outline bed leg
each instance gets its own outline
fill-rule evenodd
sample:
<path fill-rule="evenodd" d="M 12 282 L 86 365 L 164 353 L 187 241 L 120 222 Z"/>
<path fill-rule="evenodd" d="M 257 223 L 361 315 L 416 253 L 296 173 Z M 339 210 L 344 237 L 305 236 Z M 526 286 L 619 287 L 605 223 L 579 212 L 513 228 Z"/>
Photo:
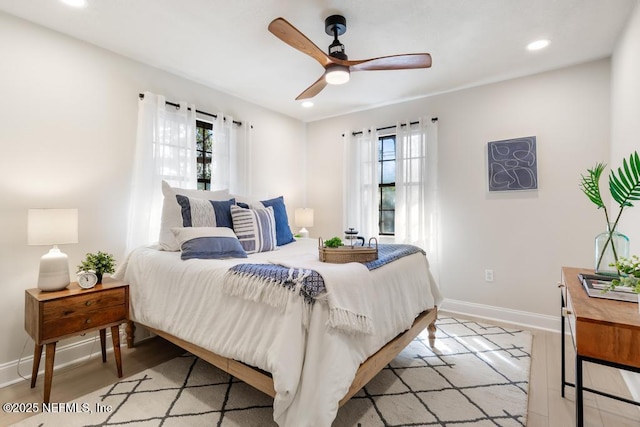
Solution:
<path fill-rule="evenodd" d="M 127 342 L 127 348 L 131 349 L 134 348 L 135 325 L 133 321 L 128 321 L 125 329 Z"/>
<path fill-rule="evenodd" d="M 429 344 L 431 348 L 435 345 L 436 333 L 436 327 L 435 323 L 436 321 L 435 320 L 427 326 L 428 330 Z"/>

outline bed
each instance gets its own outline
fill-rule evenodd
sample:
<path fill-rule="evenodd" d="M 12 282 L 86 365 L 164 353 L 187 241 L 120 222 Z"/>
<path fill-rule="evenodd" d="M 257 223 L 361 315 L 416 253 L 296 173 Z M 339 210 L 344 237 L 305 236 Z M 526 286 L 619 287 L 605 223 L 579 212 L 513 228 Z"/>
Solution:
<path fill-rule="evenodd" d="M 205 259 L 183 259 L 184 252 L 160 250 L 156 247 L 142 247 L 132 251 L 120 266 L 116 276 L 130 285 L 130 319 L 275 398 L 273 419 L 281 426 L 330 426 L 340 406 L 359 390 L 417 335 L 427 326 L 433 340 L 438 306 L 442 298 L 429 270 L 428 262 L 423 252 L 406 253 L 370 270 L 360 263 L 330 264 L 318 262 L 318 241 L 311 239 L 300 239 L 268 251 L 252 253 L 245 258 Z M 270 268 L 274 266 L 290 275 L 279 284 L 263 277 L 257 280 L 247 272 Z M 314 283 L 308 272 L 318 272 L 327 286 L 316 294 L 303 293 L 303 283 Z M 129 327 L 127 342 L 132 347 L 134 328 Z M 349 305 L 349 299 L 357 299 L 356 305 Z"/>

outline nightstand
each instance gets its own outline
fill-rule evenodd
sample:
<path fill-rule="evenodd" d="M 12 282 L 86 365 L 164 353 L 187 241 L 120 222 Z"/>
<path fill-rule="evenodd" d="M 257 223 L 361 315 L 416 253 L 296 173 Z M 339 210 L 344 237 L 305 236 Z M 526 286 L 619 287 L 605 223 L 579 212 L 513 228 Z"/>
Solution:
<path fill-rule="evenodd" d="M 59 340 L 93 331 L 99 330 L 103 363 L 106 362 L 106 328 L 110 327 L 111 331 L 118 376 L 122 378 L 122 369 L 119 330 L 118 326 L 128 321 L 129 305 L 129 286 L 113 280 L 105 279 L 104 283 L 91 289 L 82 289 L 74 281 L 64 291 L 44 292 L 37 288 L 25 290 L 25 329 L 35 342 L 34 357 L 31 384 L 31 388 L 35 387 L 43 346 L 46 345 L 44 402 L 48 404 L 50 396 L 56 345 Z"/>

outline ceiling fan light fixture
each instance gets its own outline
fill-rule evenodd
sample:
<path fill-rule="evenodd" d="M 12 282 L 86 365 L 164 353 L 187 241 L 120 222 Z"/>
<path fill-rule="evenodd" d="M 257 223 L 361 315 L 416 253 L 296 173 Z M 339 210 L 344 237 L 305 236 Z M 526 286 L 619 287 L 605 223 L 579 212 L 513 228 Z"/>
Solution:
<path fill-rule="evenodd" d="M 342 65 L 336 64 L 332 64 L 327 67 L 325 75 L 325 79 L 326 83 L 334 85 L 338 85 L 343 84 L 348 82 L 350 78 L 350 74 L 349 67 Z"/>

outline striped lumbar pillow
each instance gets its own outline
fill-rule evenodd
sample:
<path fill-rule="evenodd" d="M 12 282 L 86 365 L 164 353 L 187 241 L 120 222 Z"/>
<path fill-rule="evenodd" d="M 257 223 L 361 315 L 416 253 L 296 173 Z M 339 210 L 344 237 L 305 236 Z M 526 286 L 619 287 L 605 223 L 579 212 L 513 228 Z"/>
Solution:
<path fill-rule="evenodd" d="M 274 212 L 272 207 L 261 209 L 247 209 L 232 205 L 230 208 L 233 224 L 233 229 L 244 250 L 248 253 L 271 251 L 276 248 L 276 233 Z"/>

